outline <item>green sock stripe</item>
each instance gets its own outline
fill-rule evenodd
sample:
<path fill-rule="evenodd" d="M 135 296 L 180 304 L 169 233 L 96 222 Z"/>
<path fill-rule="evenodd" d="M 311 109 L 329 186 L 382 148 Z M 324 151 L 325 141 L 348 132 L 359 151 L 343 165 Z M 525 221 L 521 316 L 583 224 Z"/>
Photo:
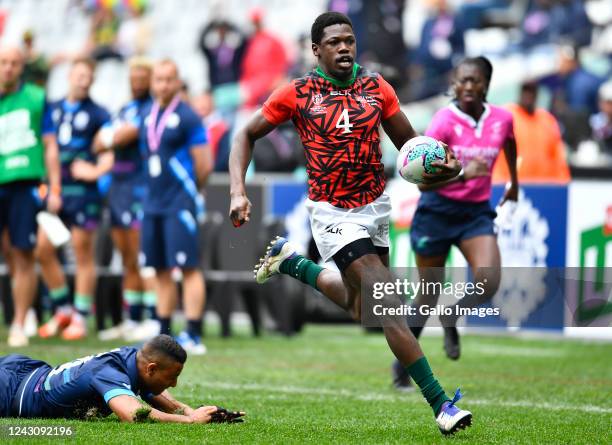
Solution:
<path fill-rule="evenodd" d="M 140 291 L 129 290 L 125 289 L 123 293 L 123 299 L 126 304 L 130 306 L 134 306 L 143 304 L 142 303 L 143 297 L 143 295 Z"/>
<path fill-rule="evenodd" d="M 434 411 L 434 416 L 437 416 L 443 403 L 450 400 L 446 395 L 439 383 L 435 378 L 426 357 L 421 357 L 412 364 L 406 367 L 406 369 L 414 381 L 419 387 L 423 395 Z"/>
<path fill-rule="evenodd" d="M 69 291 L 68 287 L 65 285 L 61 287 L 56 289 L 50 289 L 49 291 L 49 295 L 51 298 L 51 300 L 60 300 L 68 297 Z"/>
<path fill-rule="evenodd" d="M 142 295 L 142 300 L 143 304 L 147 307 L 155 307 L 157 303 L 157 294 L 153 291 L 144 291 Z"/>
<path fill-rule="evenodd" d="M 286 260 L 281 263 L 279 269 L 281 273 L 289 275 L 314 288 L 318 289 L 316 284 L 318 275 L 323 271 L 323 268 L 312 261 L 300 255 L 297 255 L 292 258 Z"/>
<path fill-rule="evenodd" d="M 74 299 L 74 305 L 78 312 L 88 312 L 91 310 L 92 304 L 92 297 L 87 295 L 76 293 Z"/>

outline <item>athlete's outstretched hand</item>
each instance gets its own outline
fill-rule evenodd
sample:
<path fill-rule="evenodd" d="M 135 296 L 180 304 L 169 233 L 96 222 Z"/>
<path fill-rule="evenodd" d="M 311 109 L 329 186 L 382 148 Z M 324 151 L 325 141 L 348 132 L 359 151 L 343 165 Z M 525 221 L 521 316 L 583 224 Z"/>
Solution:
<path fill-rule="evenodd" d="M 244 194 L 231 195 L 230 210 L 229 215 L 232 223 L 235 227 L 239 227 L 244 224 L 250 220 L 251 204 L 245 193 Z"/>
<path fill-rule="evenodd" d="M 431 163 L 431 167 L 435 167 L 439 170 L 435 173 L 423 173 L 423 184 L 434 184 L 446 181 L 455 177 L 460 173 L 462 166 L 460 162 L 456 158 L 453 152 L 449 149 L 447 144 L 439 141 L 444 148 L 446 153 L 446 158 L 445 162 L 439 161 L 435 161 Z"/>
<path fill-rule="evenodd" d="M 215 406 L 201 406 L 193 411 L 189 416 L 194 423 L 208 423 L 212 422 L 213 416 L 219 408 Z"/>

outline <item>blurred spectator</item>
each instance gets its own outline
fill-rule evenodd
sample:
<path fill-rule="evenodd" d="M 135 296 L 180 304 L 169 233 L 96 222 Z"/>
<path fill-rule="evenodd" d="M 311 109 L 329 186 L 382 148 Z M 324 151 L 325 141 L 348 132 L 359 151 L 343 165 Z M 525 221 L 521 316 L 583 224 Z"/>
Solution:
<path fill-rule="evenodd" d="M 278 37 L 263 27 L 263 13 L 261 9 L 255 8 L 250 13 L 250 19 L 255 29 L 254 33 L 249 37 L 245 51 L 240 80 L 241 89 L 244 93 L 244 106 L 253 107 L 262 103 L 272 91 L 284 81 L 288 72 L 289 62 L 284 45 Z"/>
<path fill-rule="evenodd" d="M 253 159 L 255 166 L 256 172 L 294 172 L 297 168 L 306 164 L 304 150 L 300 139 L 291 122 L 289 121 L 282 124 L 269 133 L 264 137 L 256 141 L 253 153 Z"/>
<path fill-rule="evenodd" d="M 133 56 L 141 56 L 148 53 L 152 39 L 152 27 L 145 13 L 145 2 L 132 2 L 131 6 L 128 10 L 128 17 L 121 22 L 117 34 L 117 47 L 119 52 L 123 58 L 127 59 Z"/>
<path fill-rule="evenodd" d="M 22 81 L 33 83 L 44 88 L 46 84 L 50 69 L 50 64 L 44 56 L 35 49 L 34 42 L 34 35 L 31 30 L 27 30 L 23 35 L 22 39 L 25 62 L 24 70 L 22 76 Z"/>
<path fill-rule="evenodd" d="M 180 84 L 178 93 L 181 100 L 187 103 L 191 102 L 190 101 L 190 97 L 189 86 L 186 82 L 185 80 L 179 80 L 179 84 Z"/>
<path fill-rule="evenodd" d="M 564 46 L 560 48 L 559 61 L 559 71 L 555 74 L 542 79 L 541 84 L 549 88 L 553 96 L 552 100 L 551 111 L 560 123 L 564 140 L 572 147 L 576 147 L 581 141 L 590 138 L 590 128 L 588 122 L 589 116 L 597 112 L 597 96 L 599 88 L 605 79 L 590 72 L 581 66 L 576 48 L 569 46 Z"/>
<path fill-rule="evenodd" d="M 231 111 L 242 105 L 250 109 L 262 103 L 269 94 L 286 79 L 289 69 L 289 62 L 283 42 L 273 34 L 265 29 L 263 25 L 263 11 L 259 8 L 255 8 L 249 12 L 250 21 L 254 27 L 254 31 L 247 41 L 241 67 L 238 83 L 223 83 L 213 90 L 214 102 L 221 111 Z"/>
<path fill-rule="evenodd" d="M 599 143 L 600 149 L 602 152 L 612 156 L 612 79 L 601 86 L 599 92 L 599 112 L 591 117 L 590 122 L 593 134 L 593 138 Z"/>
<path fill-rule="evenodd" d="M 121 60 L 123 56 L 118 52 L 117 43 L 118 32 L 120 25 L 120 21 L 112 9 L 104 8 L 99 8 L 93 14 L 90 33 L 86 48 L 87 55 L 97 61 L 113 58 Z"/>
<path fill-rule="evenodd" d="M 209 143 L 213 156 L 214 167 L 213 170 L 219 172 L 228 172 L 228 166 L 230 147 L 230 127 L 219 111 L 215 109 L 213 99 L 210 93 L 203 94 L 192 99 L 191 104 L 194 110 L 203 120 L 207 130 Z"/>
<path fill-rule="evenodd" d="M 246 41 L 245 37 L 239 29 L 234 25 L 224 20 L 214 20 L 205 27 L 200 36 L 199 47 L 208 63 L 209 83 L 211 89 L 216 87 L 222 84 L 238 82 L 245 48 Z"/>
<path fill-rule="evenodd" d="M 298 50 L 296 59 L 293 65 L 290 69 L 289 74 L 290 79 L 297 78 L 314 69 L 316 65 L 316 60 L 313 54 L 310 34 L 302 34 L 298 40 Z"/>
<path fill-rule="evenodd" d="M 513 116 L 514 129 L 517 145 L 517 171 L 520 184 L 526 182 L 567 183 L 570 179 L 569 169 L 565 157 L 565 151 L 559 127 L 554 116 L 546 110 L 536 107 L 538 91 L 538 86 L 536 82 L 526 82 L 521 87 L 518 104 L 512 104 L 507 107 Z M 510 179 L 507 164 L 501 151 L 493 171 L 493 181 L 497 183 L 507 183 Z"/>
<path fill-rule="evenodd" d="M 447 89 L 448 81 L 448 76 L 452 70 L 454 60 L 462 58 L 464 53 L 464 31 L 462 25 L 450 10 L 446 0 L 428 0 L 430 11 L 430 16 L 425 22 L 422 29 L 419 47 L 415 50 L 414 61 L 416 72 L 415 85 L 411 100 L 420 100 L 441 93 Z"/>
<path fill-rule="evenodd" d="M 493 11 L 501 11 L 510 6 L 511 0 L 473 0 L 471 1 L 462 1 L 457 11 L 457 15 L 463 25 L 465 30 L 470 29 L 479 29 L 491 25 L 500 25 L 503 23 L 491 23 L 490 18 L 487 16 Z M 511 21 L 512 17 L 508 17 L 508 11 L 504 11 L 505 13 L 506 19 L 503 24 L 506 26 L 510 26 L 509 20 Z"/>
<path fill-rule="evenodd" d="M 580 47 L 590 44 L 591 39 L 592 25 L 589 20 L 582 0 L 532 0 L 521 26 L 521 48 L 526 49 L 539 45 L 557 42 L 561 39 L 570 40 Z"/>
<path fill-rule="evenodd" d="M 328 5 L 328 10 L 344 13 L 353 21 L 353 28 L 357 43 L 357 61 L 369 69 L 380 72 L 387 81 L 396 89 L 400 89 L 408 83 L 408 50 L 403 39 L 403 19 L 405 4 L 405 0 L 354 1 L 340 0 L 329 0 Z"/>

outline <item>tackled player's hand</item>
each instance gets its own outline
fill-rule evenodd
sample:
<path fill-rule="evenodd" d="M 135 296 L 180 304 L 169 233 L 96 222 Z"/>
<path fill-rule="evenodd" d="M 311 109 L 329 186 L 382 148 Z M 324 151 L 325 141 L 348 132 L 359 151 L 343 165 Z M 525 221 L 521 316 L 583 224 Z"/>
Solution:
<path fill-rule="evenodd" d="M 215 406 L 202 406 L 195 409 L 188 417 L 192 418 L 193 423 L 199 423 L 203 424 L 212 422 L 212 415 L 219 409 Z"/>

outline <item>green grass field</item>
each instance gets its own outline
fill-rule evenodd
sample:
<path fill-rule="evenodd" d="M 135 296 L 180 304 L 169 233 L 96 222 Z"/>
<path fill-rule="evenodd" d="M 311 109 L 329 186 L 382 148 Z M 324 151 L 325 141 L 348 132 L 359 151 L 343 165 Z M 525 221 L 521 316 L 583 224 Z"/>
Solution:
<path fill-rule="evenodd" d="M 6 425 L 72 425 L 75 432 L 72 442 L 95 444 L 128 443 L 166 444 L 183 443 L 333 443 L 344 444 L 415 443 L 558 444 L 612 444 L 612 345 L 555 339 L 538 340 L 467 335 L 463 340 L 463 356 L 459 362 L 451 362 L 445 358 L 439 337 L 425 337 L 422 343 L 436 374 L 449 394 L 459 384 L 466 397 L 459 405 L 474 412 L 474 426 L 450 438 L 443 438 L 438 431 L 431 412 L 419 393 L 399 394 L 390 388 L 390 354 L 382 335 L 366 334 L 356 326 L 308 326 L 304 333 L 292 339 L 268 335 L 258 339 L 243 334 L 229 339 L 207 338 L 208 356 L 189 358 L 174 395 L 192 405 L 215 404 L 247 411 L 247 420 L 244 424 L 224 425 L 120 424 L 114 416 L 101 421 L 24 420 L 0 419 L 1 442 L 6 442 Z M 93 341 L 70 344 L 36 340 L 23 353 L 45 360 L 54 365 L 95 352 L 100 352 L 118 345 Z M 26 439 L 28 443 L 45 442 L 39 439 Z M 6 353 L 3 339 L 0 354 Z M 56 437 L 45 441 L 59 443 Z"/>

